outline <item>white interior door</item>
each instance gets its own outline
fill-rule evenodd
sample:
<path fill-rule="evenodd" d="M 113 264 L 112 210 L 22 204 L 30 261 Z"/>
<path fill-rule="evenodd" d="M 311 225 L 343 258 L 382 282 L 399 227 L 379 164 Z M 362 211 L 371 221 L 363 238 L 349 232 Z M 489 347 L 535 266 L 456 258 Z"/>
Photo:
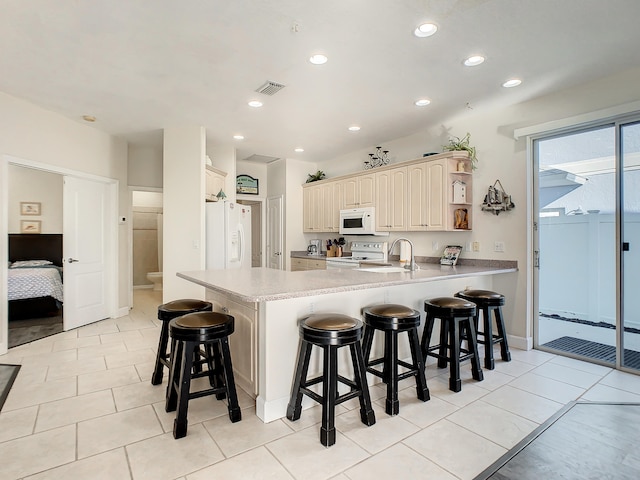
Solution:
<path fill-rule="evenodd" d="M 275 269 L 283 269 L 283 243 L 282 218 L 283 196 L 273 197 L 267 199 L 267 216 L 268 220 L 267 227 L 267 245 L 268 267 Z"/>
<path fill-rule="evenodd" d="M 108 184 L 74 177 L 64 176 L 63 199 L 64 212 L 63 227 L 64 241 L 63 246 L 64 264 L 64 331 L 68 330 L 109 317 L 108 300 L 108 286 L 106 262 L 107 249 L 105 244 L 108 232 L 107 218 L 110 210 L 108 200 Z"/>

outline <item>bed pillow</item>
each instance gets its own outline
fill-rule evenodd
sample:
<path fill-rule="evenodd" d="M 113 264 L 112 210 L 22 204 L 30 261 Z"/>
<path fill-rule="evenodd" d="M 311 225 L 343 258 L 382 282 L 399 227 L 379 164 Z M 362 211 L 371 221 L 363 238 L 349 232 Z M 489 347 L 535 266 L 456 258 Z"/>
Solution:
<path fill-rule="evenodd" d="M 10 267 L 11 268 L 37 267 L 42 266 L 48 265 L 52 265 L 54 263 L 53 262 L 46 260 L 29 260 L 25 261 L 17 261 L 12 263 Z"/>

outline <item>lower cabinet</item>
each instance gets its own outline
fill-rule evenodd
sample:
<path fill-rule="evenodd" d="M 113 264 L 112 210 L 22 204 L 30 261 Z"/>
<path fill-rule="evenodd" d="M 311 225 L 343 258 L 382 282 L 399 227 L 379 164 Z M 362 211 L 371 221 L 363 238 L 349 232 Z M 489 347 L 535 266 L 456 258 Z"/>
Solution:
<path fill-rule="evenodd" d="M 319 270 L 326 269 L 326 259 L 311 258 L 307 258 L 291 257 L 291 271 Z"/>
<path fill-rule="evenodd" d="M 237 385 L 254 397 L 257 395 L 257 356 L 258 350 L 257 335 L 258 303 L 236 301 L 215 292 L 207 291 L 206 297 L 208 301 L 212 302 L 214 311 L 228 314 L 234 317 L 234 332 L 229 338 L 235 381 Z"/>

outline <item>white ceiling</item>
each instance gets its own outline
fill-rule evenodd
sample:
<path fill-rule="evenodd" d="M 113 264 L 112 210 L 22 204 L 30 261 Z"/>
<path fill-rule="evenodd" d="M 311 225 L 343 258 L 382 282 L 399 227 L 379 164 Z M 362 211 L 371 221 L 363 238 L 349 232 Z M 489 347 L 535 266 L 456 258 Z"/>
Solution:
<path fill-rule="evenodd" d="M 180 125 L 205 125 L 209 145 L 236 143 L 239 160 L 253 155 L 294 158 L 320 162 L 348 152 L 370 148 L 434 125 L 473 109 L 474 113 L 519 102 L 640 65 L 640 0 L 221 0 L 85 0 L 0 0 L 0 90 L 77 120 L 86 114 L 97 117 L 95 128 L 127 138 L 132 144 L 161 146 L 161 128 Z M 417 25 L 428 20 L 440 26 L 437 34 L 428 38 L 417 38 L 412 33 Z M 253 92 L 268 79 L 286 86 L 272 97 Z M 473 53 L 486 56 L 486 62 L 476 68 L 463 67 L 462 60 Z M 323 67 L 308 63 L 311 53 L 324 52 L 330 59 Z M 520 87 L 505 90 L 500 84 L 514 76 L 524 80 Z M 429 97 L 433 104 L 422 108 L 414 106 L 415 99 Z M 246 105 L 250 99 L 261 99 L 265 105 L 257 110 Z M 354 123 L 362 126 L 356 134 L 346 129 Z M 244 134 L 244 141 L 233 141 L 233 134 Z M 293 152 L 300 145 L 306 152 Z"/>

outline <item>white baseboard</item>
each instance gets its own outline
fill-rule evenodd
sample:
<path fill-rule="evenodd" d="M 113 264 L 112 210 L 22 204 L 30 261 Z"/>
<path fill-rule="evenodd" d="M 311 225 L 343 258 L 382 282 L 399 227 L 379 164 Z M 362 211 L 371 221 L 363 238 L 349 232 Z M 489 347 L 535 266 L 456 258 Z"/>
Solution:
<path fill-rule="evenodd" d="M 130 307 L 122 307 L 117 310 L 116 317 L 114 318 L 118 318 L 129 315 Z"/>
<path fill-rule="evenodd" d="M 516 348 L 522 350 L 531 350 L 533 347 L 533 337 L 522 337 L 510 335 L 507 335 L 507 339 L 510 347 Z"/>

